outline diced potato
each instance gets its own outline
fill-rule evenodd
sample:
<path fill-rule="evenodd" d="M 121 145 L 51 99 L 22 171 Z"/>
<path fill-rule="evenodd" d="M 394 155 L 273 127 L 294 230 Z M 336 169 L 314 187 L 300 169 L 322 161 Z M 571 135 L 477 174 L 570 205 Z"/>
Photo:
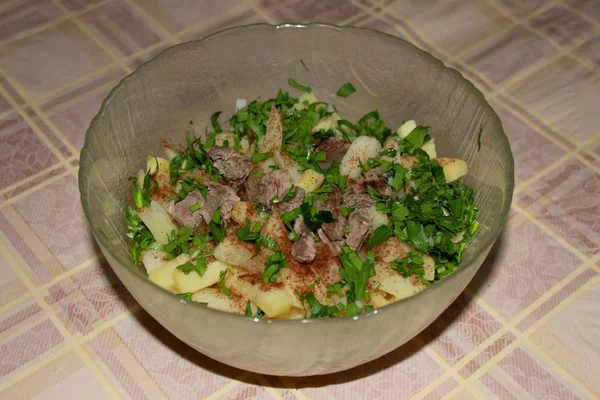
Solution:
<path fill-rule="evenodd" d="M 228 147 L 234 148 L 235 143 L 235 136 L 233 132 L 224 132 L 216 135 L 215 140 L 215 146 L 224 146 L 226 140 L 228 143 Z M 240 141 L 240 148 L 237 150 L 243 153 L 248 154 L 250 150 L 250 144 L 246 138 L 242 138 Z"/>
<path fill-rule="evenodd" d="M 373 250 L 375 254 L 377 259 L 387 263 L 391 263 L 393 261 L 397 258 L 401 258 L 402 259 L 407 257 L 408 253 L 415 250 L 411 246 L 404 242 L 399 241 L 396 237 L 391 237 L 386 241 L 374 247 Z"/>
<path fill-rule="evenodd" d="M 290 311 L 294 300 L 293 296 L 284 288 L 274 288 L 267 291 L 260 291 L 256 296 L 254 300 L 258 307 L 263 311 L 264 311 L 267 317 L 272 318 Z"/>
<path fill-rule="evenodd" d="M 175 291 L 174 284 L 174 279 L 173 274 L 177 267 L 190 261 L 191 259 L 189 255 L 184 253 L 180 255 L 174 259 L 151 271 L 148 275 L 148 279 L 158 285 L 166 289 L 171 291 Z"/>
<path fill-rule="evenodd" d="M 304 93 L 300 96 L 299 101 L 298 103 L 293 106 L 294 109 L 301 110 L 307 107 L 304 104 L 305 100 L 306 101 L 310 104 L 318 101 L 315 95 L 311 92 L 312 93 Z"/>
<path fill-rule="evenodd" d="M 267 222 L 263 227 L 262 233 L 267 237 L 274 239 L 278 244 L 280 248 L 284 248 L 286 243 L 289 243 L 289 239 L 287 237 L 288 233 L 286 228 L 279 215 L 274 214 L 269 218 Z"/>
<path fill-rule="evenodd" d="M 232 292 L 236 292 L 247 298 L 253 302 L 257 295 L 258 294 L 259 288 L 250 282 L 246 280 L 241 276 L 228 274 L 225 278 L 225 284 Z"/>
<path fill-rule="evenodd" d="M 270 171 L 274 171 L 272 167 L 278 166 L 274 158 L 272 157 L 267 159 L 266 159 L 259 162 L 259 163 L 255 164 L 255 167 L 260 170 L 264 173 L 266 174 L 272 172 Z"/>
<path fill-rule="evenodd" d="M 246 263 L 240 266 L 242 268 L 250 273 L 255 274 L 262 274 L 268 261 L 267 256 L 273 254 L 273 251 L 267 248 L 261 248 L 260 252 L 253 257 Z"/>
<path fill-rule="evenodd" d="M 295 186 L 302 188 L 307 193 L 312 192 L 318 189 L 323 183 L 325 179 L 325 176 L 311 169 L 306 169 L 302 174 L 299 179 L 295 182 Z"/>
<path fill-rule="evenodd" d="M 320 120 L 317 123 L 313 128 L 311 132 L 314 133 L 321 130 L 337 130 L 337 122 L 342 118 L 336 113 L 331 114 L 331 115 L 324 117 Z"/>
<path fill-rule="evenodd" d="M 316 259 L 310 266 L 315 275 L 320 277 L 322 283 L 326 286 L 328 286 L 338 282 L 342 279 L 339 271 L 341 268 L 341 264 L 338 258 L 331 257 L 321 261 L 322 260 Z"/>
<path fill-rule="evenodd" d="M 248 242 L 244 242 L 238 239 L 236 235 L 232 234 L 224 238 L 217 246 L 214 251 L 214 257 L 218 260 L 224 263 L 236 266 L 244 266 L 253 258 L 256 252 L 255 246 Z"/>
<path fill-rule="evenodd" d="M 468 173 L 468 167 L 465 161 L 460 159 L 450 158 L 438 158 L 437 161 L 439 165 L 443 167 L 445 178 L 448 183 L 456 180 Z"/>
<path fill-rule="evenodd" d="M 296 182 L 302 174 L 304 168 L 291 158 L 286 152 L 282 152 L 276 151 L 274 154 L 274 159 L 276 163 L 282 170 L 286 170 L 289 172 L 292 182 Z"/>
<path fill-rule="evenodd" d="M 382 261 L 385 263 L 390 263 L 398 258 L 403 259 L 407 257 L 408 253 L 417 251 L 413 247 L 404 242 L 399 241 L 396 237 L 391 237 L 386 241 L 374 247 L 373 250 L 377 259 Z M 423 259 L 424 263 L 423 267 L 425 271 L 424 278 L 430 281 L 433 281 L 435 276 L 435 261 L 431 256 L 418 252 Z"/>
<path fill-rule="evenodd" d="M 155 250 L 149 250 L 143 252 L 142 261 L 147 273 L 149 273 L 155 269 L 163 265 L 168 262 L 167 254 L 165 251 Z"/>
<path fill-rule="evenodd" d="M 304 317 L 304 313 L 305 313 L 303 309 L 295 307 L 291 307 L 289 311 L 286 313 L 281 314 L 276 317 L 276 319 L 303 319 Z"/>
<path fill-rule="evenodd" d="M 191 171 L 190 171 L 183 175 L 183 177 L 188 177 L 188 176 L 194 179 L 200 183 L 205 183 L 210 181 L 210 177 L 208 173 L 204 170 L 201 170 L 196 168 Z M 178 188 L 179 192 L 180 188 Z"/>
<path fill-rule="evenodd" d="M 416 122 L 414 120 L 410 120 L 405 122 L 397 129 L 397 134 L 400 138 L 404 138 L 410 134 L 417 126 Z"/>
<path fill-rule="evenodd" d="M 369 208 L 370 215 L 371 213 L 372 223 L 373 229 L 377 229 L 378 227 L 382 225 L 386 225 L 389 223 L 389 219 L 386 214 L 383 213 L 379 211 L 377 211 L 375 206 L 373 206 Z"/>
<path fill-rule="evenodd" d="M 232 212 L 232 220 L 241 225 L 245 224 L 245 221 L 248 220 L 253 224 L 259 223 L 264 224 L 265 220 L 260 217 L 256 212 L 255 206 L 250 202 L 242 201 L 238 201 L 234 206 Z"/>
<path fill-rule="evenodd" d="M 146 156 L 147 166 L 146 170 L 152 175 L 155 175 L 158 171 L 163 172 L 169 175 L 170 173 L 170 161 L 162 157 Z"/>
<path fill-rule="evenodd" d="M 431 139 L 431 140 L 421 146 L 422 151 L 423 150 L 429 155 L 430 159 L 434 159 L 438 156 L 437 155 L 435 147 L 435 143 L 434 139 Z"/>
<path fill-rule="evenodd" d="M 415 156 L 411 156 L 405 155 L 400 157 L 400 162 L 403 167 L 407 170 L 411 170 L 418 162 L 418 160 Z"/>
<path fill-rule="evenodd" d="M 222 311 L 234 313 L 242 313 L 246 309 L 241 307 L 240 303 L 235 301 L 230 297 L 226 295 L 219 290 L 214 288 L 206 288 L 196 292 L 192 296 L 192 301 L 203 303 L 207 303 L 208 307 Z"/>
<path fill-rule="evenodd" d="M 376 276 L 370 278 L 370 283 L 380 282 L 379 290 L 394 295 L 398 300 L 412 296 L 425 289 L 427 286 L 412 276 L 407 278 L 405 278 L 392 269 L 389 264 L 376 262 L 375 266 Z"/>
<path fill-rule="evenodd" d="M 377 290 L 378 291 L 371 291 L 370 294 L 370 299 L 368 303 L 372 305 L 376 308 L 379 308 L 384 306 L 390 303 L 391 301 L 386 298 L 386 297 L 381 291 Z"/>
<path fill-rule="evenodd" d="M 276 151 L 280 150 L 283 142 L 283 135 L 282 131 L 283 127 L 281 115 L 275 106 L 272 106 L 269 119 L 267 125 L 266 133 L 262 139 L 262 142 L 260 146 L 260 153 L 272 153 Z"/>
<path fill-rule="evenodd" d="M 317 279 L 312 279 L 308 276 L 300 276 L 291 268 L 282 268 L 279 273 L 279 280 L 283 283 L 285 288 L 288 292 L 293 298 L 292 305 L 299 308 L 302 308 L 302 303 L 298 295 L 298 292 L 305 289 L 308 282 L 313 282 Z M 323 290 L 323 294 L 325 293 Z"/>
<path fill-rule="evenodd" d="M 220 261 L 214 261 L 209 263 L 203 276 L 200 276 L 197 272 L 193 271 L 187 274 L 180 270 L 176 269 L 173 272 L 173 278 L 175 287 L 178 291 L 178 293 L 182 293 L 195 292 L 216 283 L 220 280 L 220 273 L 228 269 L 229 266 Z"/>
<path fill-rule="evenodd" d="M 153 235 L 157 242 L 162 245 L 166 245 L 168 242 L 168 236 L 173 230 L 177 230 L 177 228 L 164 208 L 156 201 L 151 201 L 151 208 L 139 213 L 140 218 Z"/>
<path fill-rule="evenodd" d="M 392 136 L 388 138 L 387 138 L 384 144 L 382 151 L 389 149 L 391 149 L 396 150 L 396 154 L 394 157 L 382 156 L 381 158 L 382 160 L 391 161 L 395 163 L 401 163 L 401 157 L 402 159 L 399 149 L 398 140 L 399 140 L 397 136 Z"/>
<path fill-rule="evenodd" d="M 360 163 L 366 166 L 368 158 L 375 158 L 381 150 L 381 145 L 377 139 L 367 136 L 360 136 L 355 139 L 341 161 L 340 169 L 340 173 L 347 176 L 352 179 L 356 179 L 360 177 L 361 173 Z"/>
<path fill-rule="evenodd" d="M 424 274 L 424 278 L 429 281 L 433 281 L 435 277 L 435 260 L 430 256 L 425 254 L 421 254 L 421 258 L 422 257 L 424 262 L 423 267 L 425 272 Z"/>

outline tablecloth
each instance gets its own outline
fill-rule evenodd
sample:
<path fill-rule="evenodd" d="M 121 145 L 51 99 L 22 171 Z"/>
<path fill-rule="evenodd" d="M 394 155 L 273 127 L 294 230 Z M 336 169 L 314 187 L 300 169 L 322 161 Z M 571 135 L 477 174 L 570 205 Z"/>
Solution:
<path fill-rule="evenodd" d="M 0 3 L 0 399 L 102 399 L 106 398 L 157 399 L 399 399 L 414 398 L 583 399 L 600 397 L 600 84 L 600 0 L 397 0 L 318 1 L 236 0 L 20 0 Z M 139 307 L 119 282 L 93 242 L 80 205 L 77 184 L 78 158 L 86 128 L 110 89 L 140 64 L 172 44 L 201 37 L 226 27 L 252 23 L 319 22 L 368 27 L 399 36 L 434 54 L 477 84 L 499 114 L 511 142 L 516 165 L 514 205 L 504 231 L 473 283 L 438 320 L 411 342 L 377 361 L 330 376 L 301 379 L 267 377 L 230 368 L 200 355 L 170 335 Z"/>

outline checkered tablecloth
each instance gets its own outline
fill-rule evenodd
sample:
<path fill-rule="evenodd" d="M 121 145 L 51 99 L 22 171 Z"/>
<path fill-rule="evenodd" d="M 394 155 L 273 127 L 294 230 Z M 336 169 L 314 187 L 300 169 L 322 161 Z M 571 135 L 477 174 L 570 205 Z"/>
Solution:
<path fill-rule="evenodd" d="M 583 399 L 600 397 L 600 0 L 352 0 L 277 1 L 273 0 L 4 0 L 0 4 L 0 399 L 93 399 L 108 398 L 157 399 L 396 399 L 416 398 Z M 399 36 L 430 52 L 461 72 L 482 90 L 500 116 L 512 144 L 516 165 L 515 201 L 505 230 L 469 289 L 427 330 L 403 347 L 372 363 L 330 376 L 305 379 L 277 379 L 236 370 L 203 357 L 170 335 L 142 310 L 115 277 L 93 241 L 81 209 L 77 184 L 78 158 L 86 128 L 110 89 L 140 64 L 171 44 L 201 37 L 226 27 L 259 22 L 274 23 L 316 21 L 368 27 Z"/>

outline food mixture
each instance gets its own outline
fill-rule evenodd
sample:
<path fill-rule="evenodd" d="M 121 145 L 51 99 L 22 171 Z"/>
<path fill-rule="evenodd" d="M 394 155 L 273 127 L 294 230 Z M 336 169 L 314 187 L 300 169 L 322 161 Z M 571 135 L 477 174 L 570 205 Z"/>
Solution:
<path fill-rule="evenodd" d="M 275 98 L 248 103 L 238 100 L 238 109 L 223 127 L 219 121 L 220 111 L 212 115 L 210 129 L 193 137 L 188 133 L 187 143 L 179 147 L 163 141 L 164 157 L 147 156 L 147 168 L 133 178 L 132 204 L 126 210 L 133 263 L 143 265 L 151 281 L 189 301 L 224 311 L 256 317 L 289 319 L 353 316 L 416 294 L 458 268 L 470 238 L 479 227 L 473 189 L 457 181 L 469 171 L 464 160 L 437 157 L 434 139 L 429 136 L 430 128 L 406 120 L 395 132 L 387 127 L 377 111 L 371 111 L 355 123 L 341 118 L 334 106 L 317 100 L 311 89 L 290 79 L 289 84 L 303 93 L 298 99 L 280 90 Z M 348 82 L 336 92 L 342 98 L 356 91 Z"/>

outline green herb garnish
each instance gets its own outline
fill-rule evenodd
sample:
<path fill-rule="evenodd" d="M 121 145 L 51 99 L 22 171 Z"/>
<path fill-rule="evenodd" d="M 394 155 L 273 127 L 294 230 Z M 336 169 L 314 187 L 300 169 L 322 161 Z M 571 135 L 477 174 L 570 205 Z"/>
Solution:
<path fill-rule="evenodd" d="M 312 91 L 310 87 L 301 85 L 293 79 L 291 78 L 288 79 L 288 84 L 293 87 L 303 92 L 307 93 L 311 93 Z"/>
<path fill-rule="evenodd" d="M 356 90 L 352 83 L 348 82 L 343 85 L 337 90 L 336 95 L 340 97 L 346 97 L 355 92 L 356 92 Z"/>
<path fill-rule="evenodd" d="M 243 241 L 253 241 L 258 239 L 262 226 L 261 224 L 257 224 L 251 225 L 251 221 L 247 219 L 243 228 L 236 230 L 236 234 L 238 238 Z"/>
<path fill-rule="evenodd" d="M 282 251 L 277 251 L 273 254 L 266 256 L 268 261 L 265 267 L 265 270 L 262 275 L 263 282 L 266 284 L 271 283 L 276 281 L 278 277 L 280 269 L 287 266 L 287 259 Z"/>
<path fill-rule="evenodd" d="M 381 225 L 376 229 L 373 234 L 369 239 L 367 243 L 367 249 L 370 249 L 386 241 L 393 236 L 393 232 L 389 226 L 385 225 Z"/>

